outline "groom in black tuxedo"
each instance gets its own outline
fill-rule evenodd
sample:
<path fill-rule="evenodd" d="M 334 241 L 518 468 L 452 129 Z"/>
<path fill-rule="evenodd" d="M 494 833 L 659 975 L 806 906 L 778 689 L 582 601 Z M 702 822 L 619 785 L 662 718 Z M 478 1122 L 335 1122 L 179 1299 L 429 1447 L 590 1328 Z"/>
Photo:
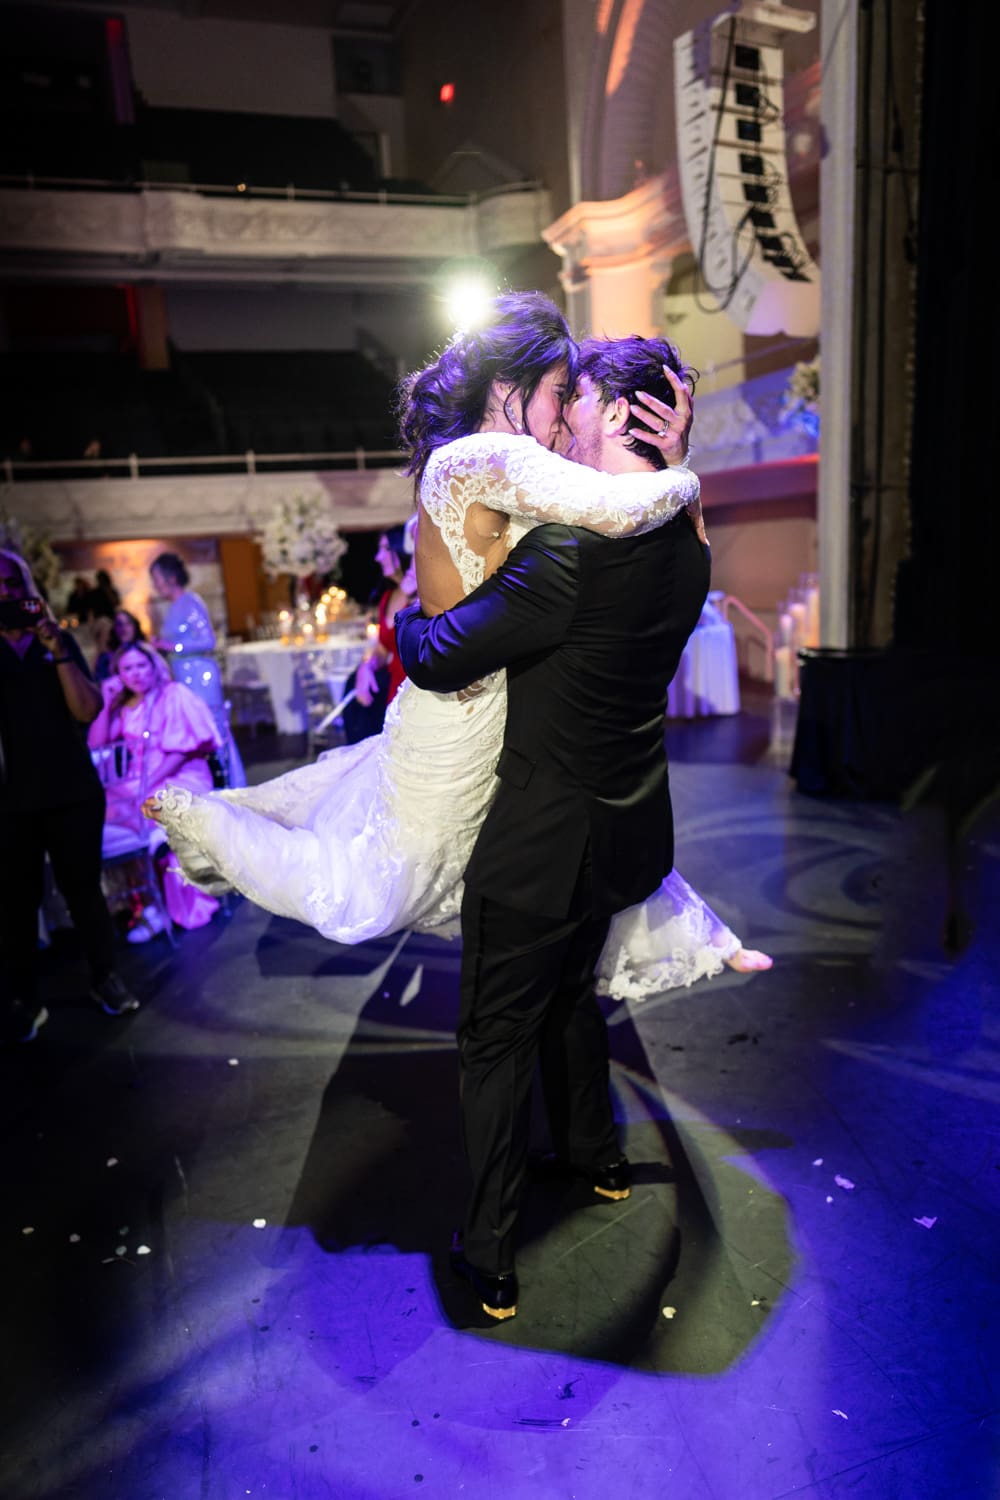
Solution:
<path fill-rule="evenodd" d="M 711 564 L 700 521 L 687 511 L 646 535 L 613 541 L 581 528 L 545 523 L 523 537 L 497 572 L 455 608 L 429 619 L 413 606 L 395 617 L 397 646 L 408 676 L 421 688 L 456 692 L 497 669 L 507 668 L 508 707 L 497 794 L 474 848 L 465 876 L 459 1043 L 463 1134 L 473 1182 L 462 1237 L 452 1247 L 452 1268 L 469 1280 L 485 1311 L 496 1319 L 515 1315 L 518 1292 L 514 1263 L 514 1231 L 527 1159 L 531 1085 L 539 1061 L 556 1167 L 580 1173 L 606 1199 L 628 1197 L 631 1172 L 618 1140 L 610 1096 L 606 1025 L 592 981 L 612 915 L 647 898 L 673 866 L 673 828 L 664 737 L 667 688 L 706 599 Z M 632 339 L 583 345 L 579 383 L 565 411 L 565 456 L 614 473 L 664 466 L 660 450 L 634 437 L 637 390 L 659 399 L 666 427 L 676 400 L 661 366 L 682 369 L 676 351 L 665 341 Z"/>

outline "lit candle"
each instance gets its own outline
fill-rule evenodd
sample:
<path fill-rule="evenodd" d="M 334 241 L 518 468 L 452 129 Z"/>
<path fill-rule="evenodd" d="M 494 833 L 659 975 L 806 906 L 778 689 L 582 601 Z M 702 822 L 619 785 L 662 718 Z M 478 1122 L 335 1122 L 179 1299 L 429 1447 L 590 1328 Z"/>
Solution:
<path fill-rule="evenodd" d="M 783 645 L 776 648 L 774 652 L 774 688 L 776 697 L 787 699 L 794 696 L 793 687 L 793 664 L 791 647 Z"/>
<path fill-rule="evenodd" d="M 808 590 L 806 604 L 807 613 L 806 626 L 806 644 L 810 647 L 818 647 L 820 640 L 820 601 L 818 588 L 812 587 Z"/>
<path fill-rule="evenodd" d="M 791 614 L 786 611 L 780 614 L 778 624 L 778 644 L 786 646 L 791 645 L 792 637 L 793 622 Z"/>
<path fill-rule="evenodd" d="M 792 602 L 788 608 L 793 621 L 792 634 L 792 643 L 797 647 L 806 645 L 806 605 L 801 602 Z"/>

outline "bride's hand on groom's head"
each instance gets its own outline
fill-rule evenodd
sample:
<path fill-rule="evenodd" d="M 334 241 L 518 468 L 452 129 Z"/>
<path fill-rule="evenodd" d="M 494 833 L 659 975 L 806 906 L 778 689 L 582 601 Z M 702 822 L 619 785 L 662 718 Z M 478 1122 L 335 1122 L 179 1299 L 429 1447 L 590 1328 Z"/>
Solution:
<path fill-rule="evenodd" d="M 630 405 L 631 414 L 637 419 L 637 425 L 629 428 L 629 435 L 638 438 L 661 452 L 668 466 L 678 465 L 684 462 L 688 449 L 688 437 L 693 418 L 693 397 L 685 381 L 665 363 L 662 368 L 674 394 L 673 406 L 647 392 L 636 391 L 636 402 Z"/>

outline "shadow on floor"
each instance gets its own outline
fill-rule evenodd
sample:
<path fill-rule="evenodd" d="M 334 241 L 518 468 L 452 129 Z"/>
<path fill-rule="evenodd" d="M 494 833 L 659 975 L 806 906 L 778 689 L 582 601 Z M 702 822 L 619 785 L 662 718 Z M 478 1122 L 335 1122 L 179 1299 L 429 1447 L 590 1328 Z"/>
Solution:
<path fill-rule="evenodd" d="M 380 1247 L 430 1256 L 439 1303 L 451 1323 L 494 1342 L 557 1351 L 650 1370 L 678 1369 L 721 1370 L 738 1358 L 761 1327 L 761 1315 L 749 1316 L 741 1281 L 731 1273 L 695 1167 L 663 1103 L 635 1028 L 626 1013 L 614 1007 L 612 1082 L 636 1181 L 631 1199 L 616 1204 L 599 1201 L 582 1185 L 526 1184 L 519 1235 L 518 1268 L 523 1292 L 517 1319 L 498 1325 L 479 1311 L 466 1287 L 448 1270 L 447 1251 L 452 1229 L 461 1223 L 466 1177 L 459 1139 L 456 1054 L 452 1033 L 458 981 L 458 952 L 438 940 L 410 936 L 360 1016 L 346 1052 L 324 1091 L 315 1128 L 285 1223 L 308 1226 L 327 1254 Z M 666 1325 L 662 1309 L 672 1301 L 671 1284 L 683 1267 L 686 1300 L 704 1300 L 712 1311 L 694 1343 Z M 773 1195 L 773 1243 L 769 1249 L 786 1270 L 791 1262 L 782 1203 Z M 328 949 L 322 970 L 332 976 L 366 962 L 363 950 Z M 535 1096 L 535 1144 L 547 1147 L 541 1106 Z"/>

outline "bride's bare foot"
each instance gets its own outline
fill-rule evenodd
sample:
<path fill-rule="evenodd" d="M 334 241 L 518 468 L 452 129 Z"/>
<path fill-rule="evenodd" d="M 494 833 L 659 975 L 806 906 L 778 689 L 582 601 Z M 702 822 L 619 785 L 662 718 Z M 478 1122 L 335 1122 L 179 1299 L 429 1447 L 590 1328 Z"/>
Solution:
<path fill-rule="evenodd" d="M 732 957 L 726 960 L 728 966 L 738 972 L 756 972 L 770 969 L 773 965 L 773 959 L 768 955 L 760 951 L 740 948 Z"/>

